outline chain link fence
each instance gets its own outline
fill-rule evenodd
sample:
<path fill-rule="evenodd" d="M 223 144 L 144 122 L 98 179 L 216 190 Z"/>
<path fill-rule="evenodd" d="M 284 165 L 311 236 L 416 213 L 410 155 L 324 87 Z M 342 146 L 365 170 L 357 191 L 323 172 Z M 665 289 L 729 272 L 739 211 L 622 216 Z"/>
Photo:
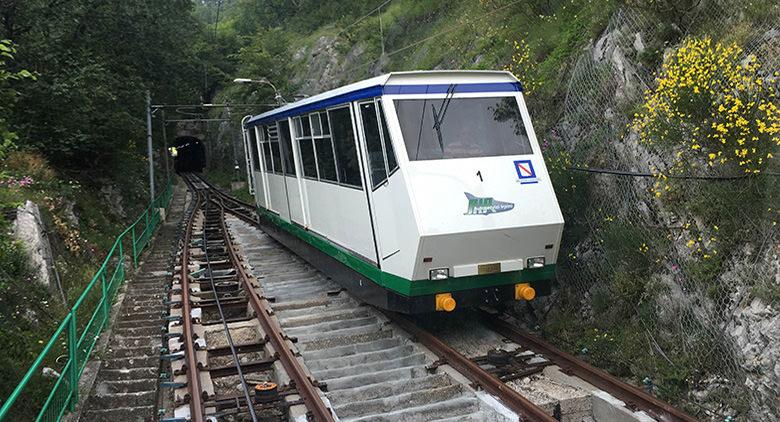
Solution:
<path fill-rule="evenodd" d="M 603 33 L 577 58 L 568 85 L 563 119 L 544 136 L 549 166 L 567 224 L 559 264 L 557 293 L 536 311 L 547 336 L 614 374 L 640 382 L 655 394 L 703 417 L 722 420 L 731 415 L 743 420 L 777 420 L 780 416 L 780 256 L 780 195 L 777 158 L 771 159 L 761 173 L 748 175 L 736 168 L 686 165 L 681 172 L 675 149 L 641 142 L 630 124 L 644 101 L 645 91 L 655 89 L 658 65 L 688 37 L 710 36 L 716 41 L 739 43 L 746 61 L 753 54 L 761 65 L 760 74 L 769 77 L 780 69 L 780 22 L 777 5 L 766 5 L 764 13 L 756 14 L 736 0 L 705 0 L 677 13 L 674 23 L 659 21 L 659 11 L 627 6 L 615 13 Z M 671 186 L 670 192 L 657 193 L 660 187 Z M 772 155 L 780 156 L 777 145 L 773 145 Z"/>

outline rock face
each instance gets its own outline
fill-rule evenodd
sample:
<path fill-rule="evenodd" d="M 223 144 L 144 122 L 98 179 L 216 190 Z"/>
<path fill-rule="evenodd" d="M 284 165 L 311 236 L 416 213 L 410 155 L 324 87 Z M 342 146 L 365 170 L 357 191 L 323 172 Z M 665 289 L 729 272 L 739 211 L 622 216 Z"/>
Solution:
<path fill-rule="evenodd" d="M 750 420 L 776 420 L 780 415 L 780 312 L 776 304 L 765 303 L 772 300 L 756 296 L 753 292 L 757 286 L 746 285 L 749 281 L 758 282 L 766 291 L 777 291 L 780 287 L 780 248 L 768 251 L 759 259 L 749 256 L 733 264 L 732 269 L 723 275 L 722 281 L 739 287 L 729 296 L 733 305 L 729 310 L 731 317 L 723 328 L 732 340 L 740 358 L 738 362 L 744 373 L 744 385 L 751 394 Z M 748 273 L 748 280 L 743 279 Z"/>
<path fill-rule="evenodd" d="M 120 190 L 115 186 L 110 184 L 106 184 L 101 188 L 100 192 L 101 198 L 103 198 L 109 206 L 111 212 L 116 216 L 122 218 L 126 218 L 127 216 L 123 206 L 123 197 Z"/>
<path fill-rule="evenodd" d="M 14 234 L 16 238 L 23 242 L 29 254 L 31 263 L 37 275 L 36 280 L 44 286 L 49 287 L 51 282 L 50 274 L 53 268 L 53 260 L 51 247 L 39 208 L 36 204 L 28 200 L 25 204 L 17 209 L 17 217 L 14 223 Z"/>
<path fill-rule="evenodd" d="M 295 73 L 291 78 L 293 85 L 299 86 L 299 93 L 307 95 L 314 95 L 354 81 L 354 73 L 365 58 L 361 58 L 365 52 L 364 46 L 360 43 L 355 44 L 348 52 L 342 54 L 338 49 L 339 44 L 335 37 L 322 35 L 313 45 L 301 48 L 293 54 L 294 68 L 303 70 Z M 376 75 L 381 74 L 382 62 L 381 60 L 370 69 L 372 73 Z"/>
<path fill-rule="evenodd" d="M 336 41 L 333 37 L 327 36 L 322 36 L 311 46 L 297 50 L 292 59 L 298 63 L 295 67 L 306 69 L 305 73 L 296 75 L 293 79 L 294 84 L 300 86 L 301 93 L 309 95 L 313 95 L 327 90 L 336 87 L 342 78 L 340 73 L 344 66 L 340 56 L 336 50 Z"/>
<path fill-rule="evenodd" d="M 780 397 L 780 313 L 756 297 L 750 303 L 739 308 L 734 314 L 733 322 L 729 327 L 729 333 L 735 340 L 744 360 L 741 365 L 746 371 L 745 386 L 756 392 L 758 397 Z M 774 417 L 773 410 L 760 400 L 755 400 L 751 410 L 751 416 L 760 420 L 769 420 Z"/>

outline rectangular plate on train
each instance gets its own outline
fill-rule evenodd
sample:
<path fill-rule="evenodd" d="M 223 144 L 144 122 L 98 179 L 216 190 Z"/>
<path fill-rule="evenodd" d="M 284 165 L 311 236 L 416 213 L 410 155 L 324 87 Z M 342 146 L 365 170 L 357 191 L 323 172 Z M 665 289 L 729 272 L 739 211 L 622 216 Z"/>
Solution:
<path fill-rule="evenodd" d="M 490 263 L 486 264 L 479 264 L 478 267 L 478 274 L 481 275 L 486 274 L 499 273 L 501 270 L 501 264 L 499 263 Z"/>

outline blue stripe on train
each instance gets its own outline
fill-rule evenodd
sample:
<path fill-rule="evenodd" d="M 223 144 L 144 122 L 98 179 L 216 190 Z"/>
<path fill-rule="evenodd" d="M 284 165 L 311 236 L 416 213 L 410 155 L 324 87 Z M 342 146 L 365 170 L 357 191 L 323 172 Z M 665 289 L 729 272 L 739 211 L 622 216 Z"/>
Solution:
<path fill-rule="evenodd" d="M 448 90 L 451 84 L 433 84 L 431 85 L 385 85 L 382 93 L 386 95 L 401 94 L 445 94 Z M 519 83 L 475 83 L 471 84 L 457 84 L 455 87 L 455 93 L 503 92 L 520 92 L 521 88 Z"/>
<path fill-rule="evenodd" d="M 249 120 L 244 127 L 251 127 L 302 114 L 330 107 L 364 99 L 372 98 L 382 95 L 423 94 L 442 94 L 448 91 L 450 84 L 433 84 L 429 85 L 390 85 L 369 87 L 339 95 L 296 107 L 255 120 Z M 506 92 L 521 92 L 523 87 L 518 83 L 474 83 L 470 84 L 456 84 L 455 93 Z"/>

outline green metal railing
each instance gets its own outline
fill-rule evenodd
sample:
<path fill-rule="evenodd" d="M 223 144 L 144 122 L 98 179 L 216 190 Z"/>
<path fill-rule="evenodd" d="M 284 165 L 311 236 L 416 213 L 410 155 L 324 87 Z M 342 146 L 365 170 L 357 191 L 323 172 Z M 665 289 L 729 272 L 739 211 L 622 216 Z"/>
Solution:
<path fill-rule="evenodd" d="M 172 197 L 173 189 L 171 178 L 164 189 L 141 215 L 117 237 L 110 251 L 99 269 L 12 393 L 0 408 L 0 421 L 13 420 L 59 421 L 66 409 L 73 410 L 78 400 L 78 382 L 101 332 L 107 323 L 111 306 L 118 289 L 125 278 L 125 251 L 129 250 L 135 269 L 138 265 L 138 258 L 148 245 L 161 217 L 160 208 L 167 208 Z M 42 375 L 42 367 L 58 368 L 63 358 L 68 358 L 54 384 Z M 43 404 L 32 402 L 29 396 L 41 397 L 50 389 L 48 397 Z M 81 329 L 77 321 L 88 321 Z"/>

